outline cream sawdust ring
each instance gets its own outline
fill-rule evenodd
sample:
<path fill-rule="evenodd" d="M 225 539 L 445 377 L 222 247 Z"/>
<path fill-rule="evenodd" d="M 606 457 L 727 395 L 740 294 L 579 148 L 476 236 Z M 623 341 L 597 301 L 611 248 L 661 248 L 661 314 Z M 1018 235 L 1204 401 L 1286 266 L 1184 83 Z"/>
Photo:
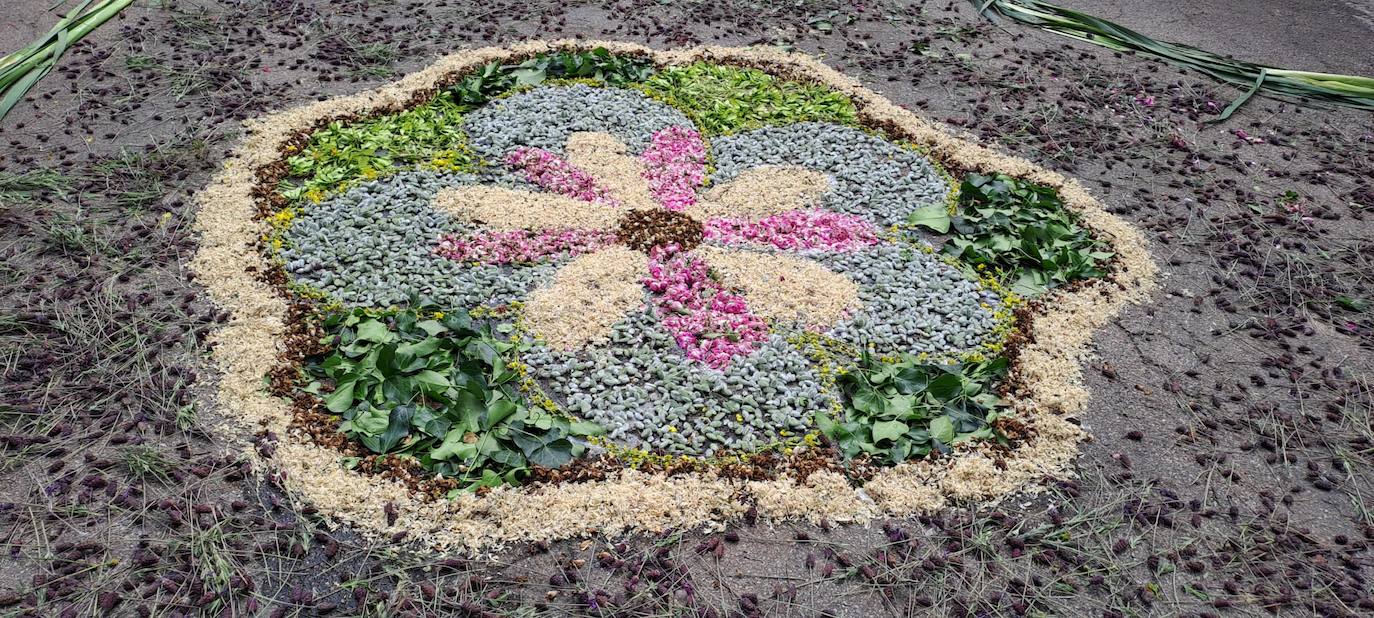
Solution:
<path fill-rule="evenodd" d="M 250 123 L 251 133 L 200 197 L 203 244 L 192 266 L 231 320 L 215 335 L 215 359 L 223 372 L 218 395 L 229 435 L 270 432 L 277 446 L 251 453 L 318 509 L 367 532 L 399 533 L 438 547 L 478 549 L 507 542 L 724 524 L 752 507 L 765 518 L 845 522 L 931 511 L 948 503 L 990 501 L 1067 471 L 1083 433 L 1070 419 L 1087 402 L 1078 367 L 1094 328 L 1151 289 L 1154 270 L 1138 232 L 1106 211 L 1074 181 L 958 139 L 809 58 L 765 50 L 706 48 L 667 52 L 614 43 L 562 42 L 460 52 L 384 88 L 281 112 Z M 508 484 L 434 498 L 419 484 L 353 468 L 359 447 L 321 436 L 318 407 L 302 422 L 301 395 L 289 378 L 302 366 L 302 312 L 370 308 L 382 313 L 422 296 L 451 312 L 464 311 L 510 335 L 532 410 L 594 423 L 605 430 L 574 464 L 578 482 L 546 469 Z M 940 235 L 910 224 L 950 200 L 958 180 L 996 173 L 1049 189 L 1113 257 L 1101 276 L 1053 288 L 1007 324 L 1009 293 L 939 254 Z M 867 347 L 874 357 L 966 362 L 978 355 L 1009 355 L 999 416 L 1015 419 L 997 439 L 945 438 L 905 417 L 899 439 L 884 419 L 880 454 L 830 448 L 845 441 L 818 426 L 818 417 L 843 421 L 854 394 L 838 386 L 833 371 Z M 737 112 L 674 98 L 675 79 L 700 78 L 703 89 L 748 69 L 784 84 L 765 107 Z M 598 50 L 598 70 L 526 88 L 515 80 L 457 92 L 486 66 L 527 73 L 545 56 Z M 945 455 L 876 465 L 892 443 L 913 435 Z M 330 152 L 357 153 L 357 127 L 386 132 L 387 148 L 340 164 Z M 765 457 L 773 473 L 737 471 L 751 457 Z M 443 92 L 453 92 L 445 115 L 429 115 Z"/>

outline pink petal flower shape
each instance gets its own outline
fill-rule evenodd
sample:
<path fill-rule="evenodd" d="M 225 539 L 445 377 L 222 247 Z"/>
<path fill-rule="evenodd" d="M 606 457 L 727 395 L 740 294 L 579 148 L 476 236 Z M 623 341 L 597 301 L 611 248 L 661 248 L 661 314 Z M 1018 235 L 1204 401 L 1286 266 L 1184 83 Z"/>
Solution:
<path fill-rule="evenodd" d="M 735 356 L 748 355 L 768 338 L 767 324 L 749 310 L 743 297 L 728 291 L 710 276 L 707 263 L 688 252 L 682 252 L 673 245 L 652 249 L 648 263 L 648 274 L 643 283 L 655 296 L 655 306 L 661 322 L 687 357 L 719 370 L 725 368 Z"/>
<path fill-rule="evenodd" d="M 880 243 L 876 228 L 869 221 L 857 216 L 816 209 L 794 210 L 762 218 L 756 221 L 730 218 L 712 218 L 705 223 L 705 238 L 727 244 L 753 243 L 788 250 L 819 250 L 847 252 Z"/>
<path fill-rule="evenodd" d="M 679 212 L 696 204 L 696 190 L 706 181 L 706 149 L 700 134 L 695 129 L 679 126 L 671 126 L 655 132 L 648 147 L 640 156 L 644 166 L 644 177 L 654 198 L 666 209 Z"/>
<path fill-rule="evenodd" d="M 600 185 L 592 176 L 553 153 L 539 148 L 518 148 L 510 153 L 505 160 L 506 165 L 523 172 L 527 180 L 551 192 L 586 201 L 618 206 L 619 202 L 606 188 Z"/>
<path fill-rule="evenodd" d="M 616 137 L 605 133 L 575 133 L 568 138 L 566 159 L 540 148 L 516 148 L 504 162 L 547 192 L 537 193 L 485 186 L 448 188 L 435 197 L 436 207 L 488 228 L 469 235 L 444 237 L 435 252 L 456 260 L 498 264 L 527 264 L 571 256 L 550 282 L 532 293 L 525 306 L 525 319 L 530 331 L 556 349 L 570 351 L 605 338 L 613 324 L 640 302 L 645 288 L 661 323 L 688 358 L 718 370 L 726 368 L 735 357 L 751 354 L 769 337 L 768 321 L 798 322 L 812 329 L 825 329 L 858 305 L 857 287 L 845 277 L 801 257 L 700 246 L 686 251 L 674 244 L 652 248 L 648 256 L 618 244 L 616 231 L 625 213 L 658 207 L 684 214 L 703 225 L 705 237 L 723 244 L 763 245 L 781 249 L 847 251 L 879 243 L 876 228 L 861 218 L 815 208 L 830 181 L 820 172 L 792 166 L 766 166 L 753 169 L 699 197 L 697 193 L 706 180 L 706 148 L 699 133 L 689 127 L 669 127 L 655 133 L 646 151 L 635 158 Z"/>
<path fill-rule="evenodd" d="M 435 251 L 440 256 L 463 262 L 478 262 L 491 265 L 539 263 L 562 257 L 575 257 L 614 244 L 617 239 L 613 231 L 574 228 L 550 230 L 519 230 L 501 231 L 483 230 L 464 236 L 451 234 L 442 237 Z"/>

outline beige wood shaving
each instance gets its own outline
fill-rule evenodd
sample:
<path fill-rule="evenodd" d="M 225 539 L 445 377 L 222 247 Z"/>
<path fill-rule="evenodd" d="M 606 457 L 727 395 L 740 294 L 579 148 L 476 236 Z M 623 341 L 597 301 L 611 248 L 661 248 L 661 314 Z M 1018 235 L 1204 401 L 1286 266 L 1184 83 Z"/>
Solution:
<path fill-rule="evenodd" d="M 449 214 L 462 221 L 480 224 L 495 230 L 546 230 L 575 228 L 612 230 L 623 211 L 610 205 L 590 202 L 550 193 L 537 193 L 494 186 L 463 186 L 441 189 L 432 201 L 434 207 Z"/>
<path fill-rule="evenodd" d="M 626 145 L 613 135 L 601 132 L 576 132 L 569 136 L 565 147 L 568 161 L 589 174 L 604 187 L 628 209 L 656 209 L 661 207 L 651 194 L 647 181 L 644 176 L 645 166 L 638 158 L 628 155 Z"/>
<path fill-rule="evenodd" d="M 531 334 L 545 341 L 551 348 L 564 351 L 574 350 L 607 340 L 614 324 L 643 304 L 644 290 L 642 281 L 647 275 L 647 255 L 622 246 L 614 246 L 575 258 L 560 268 L 549 284 L 534 291 L 525 303 L 523 319 Z"/>
<path fill-rule="evenodd" d="M 826 328 L 834 325 L 848 313 L 859 308 L 858 287 L 849 278 L 831 271 L 815 261 L 794 256 L 715 247 L 704 244 L 693 251 L 718 272 L 727 287 L 741 290 L 751 312 L 766 319 L 796 322 L 815 328 Z"/>
<path fill-rule="evenodd" d="M 687 208 L 686 212 L 701 221 L 716 217 L 753 221 L 792 210 L 816 207 L 825 193 L 830 189 L 830 178 L 821 172 L 797 166 L 760 166 L 744 171 L 730 181 L 709 190 L 695 206 Z"/>

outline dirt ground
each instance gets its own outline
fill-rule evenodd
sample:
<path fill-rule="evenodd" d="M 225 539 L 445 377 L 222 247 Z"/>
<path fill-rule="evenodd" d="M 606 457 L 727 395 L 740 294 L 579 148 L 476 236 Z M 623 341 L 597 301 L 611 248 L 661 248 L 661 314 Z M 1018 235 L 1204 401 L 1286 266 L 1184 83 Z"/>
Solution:
<path fill-rule="evenodd" d="M 1118 54 L 1010 24 L 988 25 L 963 2 L 928 3 L 714 0 L 686 2 L 203 1 L 142 2 L 74 49 L 0 130 L 0 616 L 289 616 L 550 615 L 663 616 L 1369 615 L 1374 612 L 1374 502 L 1374 114 L 1257 98 L 1227 123 L 1211 122 L 1238 91 L 1148 60 Z M 1053 481 L 1053 491 L 998 506 L 859 528 L 741 524 L 724 533 L 673 531 L 660 536 L 513 547 L 488 558 L 439 556 L 396 540 L 375 543 L 330 523 L 247 467 L 207 433 L 216 413 L 201 396 L 211 380 L 203 338 L 219 316 L 183 268 L 195 247 L 188 196 L 204 184 L 248 116 L 382 83 L 462 46 L 570 36 L 631 40 L 664 47 L 701 43 L 778 45 L 816 54 L 895 100 L 983 141 L 1080 178 L 1121 215 L 1147 230 L 1166 277 L 1153 303 L 1131 309 L 1097 336 L 1098 356 L 1085 362 L 1094 400 L 1080 420 L 1096 437 L 1084 447 L 1076 478 Z M 1277 14 L 1287 3 L 1190 2 L 1175 15 L 1104 0 L 1066 1 L 1150 33 L 1284 66 L 1374 74 L 1374 39 L 1354 8 L 1330 4 Z M 44 0 L 7 4 L 0 42 L 12 49 L 51 22 Z"/>

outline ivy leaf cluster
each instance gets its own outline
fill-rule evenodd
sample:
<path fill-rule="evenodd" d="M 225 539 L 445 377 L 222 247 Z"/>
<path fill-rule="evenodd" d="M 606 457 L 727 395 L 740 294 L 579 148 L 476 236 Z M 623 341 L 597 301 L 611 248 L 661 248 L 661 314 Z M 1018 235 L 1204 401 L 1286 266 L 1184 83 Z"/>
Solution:
<path fill-rule="evenodd" d="M 1006 405 L 994 391 L 994 385 L 1005 377 L 1008 365 L 1005 358 L 959 364 L 926 364 L 909 355 L 893 360 L 878 359 L 865 350 L 856 365 L 836 378 L 844 403 L 844 417 L 837 419 L 823 413 L 817 416 L 817 426 L 848 460 L 865 454 L 876 464 L 891 465 L 923 457 L 934 451 L 947 453 L 954 444 L 971 439 L 999 438 L 991 425 Z"/>
<path fill-rule="evenodd" d="M 780 125 L 811 121 L 835 123 L 851 126 L 857 126 L 857 110 L 849 97 L 820 86 L 779 79 L 758 70 L 704 63 L 696 63 L 681 67 L 668 67 L 648 78 L 640 87 L 646 94 L 682 111 L 707 135 L 729 134 L 770 125 Z"/>
<path fill-rule="evenodd" d="M 355 122 L 335 121 L 312 134 L 308 144 L 298 154 L 288 157 L 289 177 L 278 191 L 292 202 L 307 198 L 317 201 L 327 193 L 340 190 L 355 180 L 382 177 L 404 168 L 426 167 L 452 171 L 470 169 L 477 159 L 467 145 L 466 137 L 460 127 L 462 110 L 451 94 L 441 93 L 430 101 L 414 109 Z"/>
<path fill-rule="evenodd" d="M 519 391 L 520 374 L 506 358 L 516 345 L 474 325 L 465 313 L 443 314 L 428 306 L 378 314 L 361 308 L 336 312 L 322 318 L 328 352 L 307 359 L 306 372 L 314 380 L 303 389 L 321 396 L 326 409 L 340 416 L 339 430 L 374 453 L 412 457 L 427 470 L 458 480 L 466 489 L 503 484 L 517 484 L 533 464 L 556 469 L 585 452 L 585 437 L 602 433 L 601 427 L 528 406 Z"/>
<path fill-rule="evenodd" d="M 1076 280 L 1105 276 L 1104 264 L 1114 256 L 1106 244 L 1092 237 L 1088 230 L 1079 225 L 1077 215 L 1066 208 L 1055 190 L 1000 174 L 989 176 L 970 174 L 961 185 L 958 214 L 952 218 L 939 207 L 917 210 L 907 222 L 942 233 L 953 232 L 940 251 L 972 268 L 999 273 L 1001 282 L 1018 295 L 1031 297 Z"/>
<path fill-rule="evenodd" d="M 654 66 L 646 60 L 630 56 L 613 55 L 603 47 L 588 51 L 564 51 L 537 55 L 522 62 L 513 64 L 489 63 L 452 86 L 447 90 L 459 104 L 469 111 L 486 103 L 493 98 L 519 87 L 533 87 L 554 79 L 566 79 L 591 80 L 601 85 L 621 87 L 643 81 L 654 73 Z"/>

